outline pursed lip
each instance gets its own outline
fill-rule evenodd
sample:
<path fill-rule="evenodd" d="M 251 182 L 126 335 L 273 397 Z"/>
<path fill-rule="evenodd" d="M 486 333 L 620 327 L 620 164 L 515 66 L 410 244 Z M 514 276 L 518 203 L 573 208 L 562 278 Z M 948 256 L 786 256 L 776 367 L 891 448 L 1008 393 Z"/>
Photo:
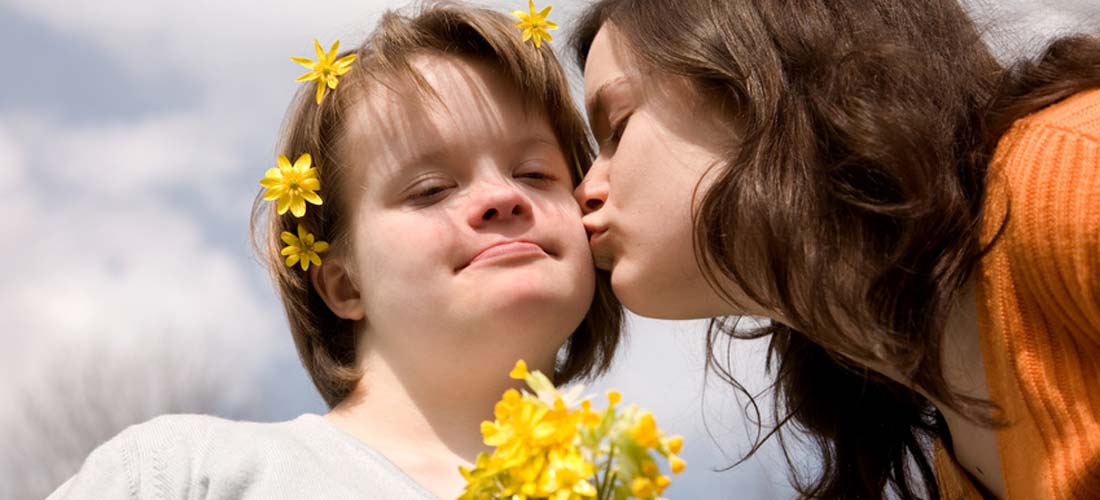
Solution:
<path fill-rule="evenodd" d="M 530 240 L 518 239 L 495 242 L 481 249 L 464 265 L 459 268 L 459 270 L 463 269 L 479 261 L 500 257 L 511 256 L 520 256 L 540 253 L 549 256 L 550 254 L 539 244 Z"/>
<path fill-rule="evenodd" d="M 594 249 L 598 241 L 600 241 L 605 237 L 608 230 L 607 226 L 597 224 L 586 220 L 583 224 L 588 235 L 589 243 Z"/>
<path fill-rule="evenodd" d="M 589 233 L 589 242 L 590 246 L 594 248 L 599 242 L 603 240 L 607 233 L 607 229 L 600 229 L 602 230 L 594 231 Z"/>
<path fill-rule="evenodd" d="M 610 246 L 611 239 L 606 226 L 603 227 L 587 224 L 585 226 L 589 236 L 589 244 L 595 265 L 600 269 L 609 271 L 614 260 L 614 252 Z"/>

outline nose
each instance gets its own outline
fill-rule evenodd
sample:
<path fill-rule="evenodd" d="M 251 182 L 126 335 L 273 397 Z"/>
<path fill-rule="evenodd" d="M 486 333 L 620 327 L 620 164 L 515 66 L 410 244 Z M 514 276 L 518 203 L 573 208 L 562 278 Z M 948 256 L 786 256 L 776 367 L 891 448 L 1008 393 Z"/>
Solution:
<path fill-rule="evenodd" d="M 606 163 L 603 159 L 598 157 L 592 165 L 582 181 L 577 187 L 574 192 L 575 197 L 582 210 L 585 215 L 597 211 L 607 202 L 609 186 Z"/>
<path fill-rule="evenodd" d="M 484 182 L 479 186 L 475 188 L 474 202 L 468 215 L 468 222 L 471 227 L 479 228 L 491 224 L 531 218 L 533 210 L 530 200 L 517 186 L 504 182 Z"/>

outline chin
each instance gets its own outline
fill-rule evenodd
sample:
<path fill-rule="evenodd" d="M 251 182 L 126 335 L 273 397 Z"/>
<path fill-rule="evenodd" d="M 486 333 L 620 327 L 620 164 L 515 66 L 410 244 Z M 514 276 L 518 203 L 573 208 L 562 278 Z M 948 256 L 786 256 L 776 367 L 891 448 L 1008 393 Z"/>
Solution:
<path fill-rule="evenodd" d="M 716 295 L 708 290 L 708 294 L 701 294 L 694 290 L 671 286 L 652 280 L 640 279 L 644 277 L 653 277 L 652 273 L 634 272 L 620 261 L 611 272 L 611 285 L 614 293 L 622 305 L 631 312 L 640 316 L 657 319 L 676 320 L 702 319 L 731 314 L 722 308 L 708 307 L 708 295 Z"/>
<path fill-rule="evenodd" d="M 499 275 L 478 280 L 476 293 L 469 297 L 469 311 L 485 317 L 492 322 L 505 318 L 513 317 L 528 325 L 534 322 L 561 322 L 579 324 L 590 306 L 595 289 L 594 274 L 563 270 L 548 271 L 544 269 L 527 272 L 503 273 Z"/>

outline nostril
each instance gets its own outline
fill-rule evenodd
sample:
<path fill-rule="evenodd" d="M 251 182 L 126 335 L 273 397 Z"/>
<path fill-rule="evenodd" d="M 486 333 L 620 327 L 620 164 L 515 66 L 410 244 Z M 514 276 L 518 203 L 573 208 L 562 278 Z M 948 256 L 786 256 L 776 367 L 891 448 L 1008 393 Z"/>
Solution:
<path fill-rule="evenodd" d="M 591 210 L 596 210 L 602 207 L 604 201 L 597 199 L 593 198 L 586 201 L 585 204 L 586 207 Z"/>
<path fill-rule="evenodd" d="M 522 214 L 522 210 L 520 206 L 521 205 L 515 205 L 512 210 L 512 215 L 520 215 Z"/>
<path fill-rule="evenodd" d="M 497 211 L 495 208 L 491 208 L 484 213 L 482 217 L 483 220 L 487 221 L 491 219 L 495 216 L 497 215 Z"/>

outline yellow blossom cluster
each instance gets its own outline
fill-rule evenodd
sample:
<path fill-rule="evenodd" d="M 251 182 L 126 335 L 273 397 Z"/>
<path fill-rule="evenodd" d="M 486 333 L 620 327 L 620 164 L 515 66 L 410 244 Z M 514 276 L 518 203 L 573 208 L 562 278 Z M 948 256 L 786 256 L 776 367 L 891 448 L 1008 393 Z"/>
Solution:
<path fill-rule="evenodd" d="M 486 445 L 494 447 L 494 452 L 480 454 L 473 469 L 460 468 L 468 486 L 459 500 L 485 500 L 505 498 L 513 500 L 545 499 L 552 500 L 624 500 L 630 498 L 657 500 L 672 481 L 658 467 L 654 454 L 668 458 L 672 473 L 680 473 L 685 463 L 677 456 L 682 446 L 682 437 L 665 438 L 652 415 L 633 406 L 618 407 L 621 397 L 615 390 L 608 393 L 608 408 L 593 411 L 590 398 L 579 398 L 581 387 L 565 393 L 558 390 L 547 377 L 538 371 L 529 372 L 521 359 L 510 374 L 512 378 L 525 381 L 532 392 L 508 389 L 494 409 L 494 422 L 482 422 L 481 431 Z"/>

